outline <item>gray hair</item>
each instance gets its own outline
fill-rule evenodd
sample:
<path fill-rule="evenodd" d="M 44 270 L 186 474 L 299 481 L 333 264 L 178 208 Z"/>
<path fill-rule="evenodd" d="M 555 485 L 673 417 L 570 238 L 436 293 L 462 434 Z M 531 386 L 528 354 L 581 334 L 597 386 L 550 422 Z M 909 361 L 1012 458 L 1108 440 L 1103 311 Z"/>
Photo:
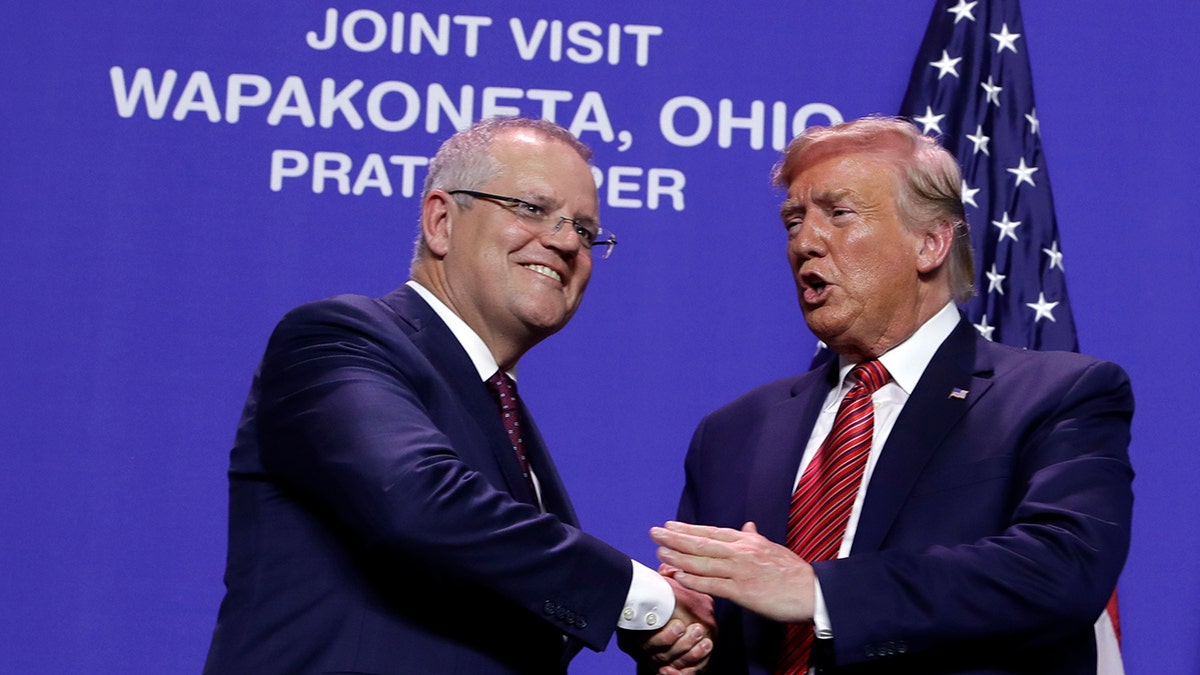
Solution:
<path fill-rule="evenodd" d="M 430 162 L 422 193 L 422 199 L 434 190 L 477 189 L 495 178 L 503 169 L 491 153 L 491 145 L 499 135 L 516 130 L 530 130 L 549 139 L 562 142 L 573 150 L 587 163 L 591 163 L 592 151 L 565 128 L 547 120 L 508 116 L 501 116 L 479 120 L 466 129 L 455 133 L 442 144 Z M 414 244 L 413 265 L 424 253 L 426 244 L 420 227 Z M 464 208 L 470 207 L 470 198 L 465 195 L 453 195 L 456 202 Z"/>
<path fill-rule="evenodd" d="M 956 303 L 964 303 L 974 295 L 974 256 L 961 195 L 961 175 L 956 159 L 934 139 L 924 135 L 909 121 L 898 118 L 871 116 L 827 127 L 817 126 L 809 128 L 790 142 L 772 172 L 772 184 L 786 190 L 795 176 L 806 167 L 825 157 L 846 152 L 859 152 L 882 155 L 895 163 L 901 188 L 896 191 L 896 204 L 907 228 L 917 232 L 945 222 L 952 224 L 954 235 L 947 264 L 950 289 Z"/>

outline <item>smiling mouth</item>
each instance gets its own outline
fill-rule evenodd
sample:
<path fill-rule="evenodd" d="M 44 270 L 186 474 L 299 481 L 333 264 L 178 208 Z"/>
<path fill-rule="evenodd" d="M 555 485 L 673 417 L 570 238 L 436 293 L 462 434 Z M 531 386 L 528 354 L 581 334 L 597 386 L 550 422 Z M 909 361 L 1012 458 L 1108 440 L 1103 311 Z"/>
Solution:
<path fill-rule="evenodd" d="M 523 267 L 553 279 L 561 284 L 562 278 L 560 274 L 547 266 L 535 264 L 525 264 Z"/>

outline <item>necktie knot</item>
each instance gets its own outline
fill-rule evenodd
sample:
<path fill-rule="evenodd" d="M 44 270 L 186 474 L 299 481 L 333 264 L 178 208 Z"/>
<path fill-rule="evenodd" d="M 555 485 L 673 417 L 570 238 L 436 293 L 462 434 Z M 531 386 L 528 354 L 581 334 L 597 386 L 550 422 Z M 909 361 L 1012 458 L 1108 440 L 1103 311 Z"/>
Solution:
<path fill-rule="evenodd" d="M 499 370 L 486 381 L 492 391 L 502 411 L 508 412 L 517 409 L 517 395 L 515 382 L 506 374 Z"/>
<path fill-rule="evenodd" d="M 855 365 L 850 374 L 855 377 L 859 386 L 863 387 L 871 395 L 890 380 L 890 375 L 882 363 L 877 360 L 872 360 Z"/>

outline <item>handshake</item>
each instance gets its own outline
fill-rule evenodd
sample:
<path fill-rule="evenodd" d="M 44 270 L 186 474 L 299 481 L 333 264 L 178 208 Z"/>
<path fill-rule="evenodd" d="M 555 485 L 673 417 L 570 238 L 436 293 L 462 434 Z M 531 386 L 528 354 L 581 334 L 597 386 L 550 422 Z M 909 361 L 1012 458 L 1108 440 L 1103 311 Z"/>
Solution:
<path fill-rule="evenodd" d="M 671 586 L 675 596 L 675 608 L 672 616 L 665 626 L 657 631 L 618 630 L 618 643 L 621 649 L 633 657 L 639 664 L 638 673 L 664 675 L 690 675 L 698 673 L 706 666 L 712 651 L 715 626 L 712 597 L 686 588 L 672 578 L 674 570 L 665 564 L 658 570 Z"/>
<path fill-rule="evenodd" d="M 656 672 L 660 675 L 691 675 L 702 671 L 711 656 L 716 629 L 712 596 L 725 598 L 771 620 L 783 623 L 807 623 L 813 620 L 815 577 L 811 566 L 788 548 L 770 541 L 759 534 L 754 523 L 748 522 L 739 530 L 669 522 L 665 526 L 652 528 L 650 537 L 659 545 L 658 556 L 663 562 L 659 570 L 675 592 L 676 606 L 673 617 L 663 629 L 644 638 L 645 631 L 620 631 L 619 645 L 639 662 L 643 673 Z"/>

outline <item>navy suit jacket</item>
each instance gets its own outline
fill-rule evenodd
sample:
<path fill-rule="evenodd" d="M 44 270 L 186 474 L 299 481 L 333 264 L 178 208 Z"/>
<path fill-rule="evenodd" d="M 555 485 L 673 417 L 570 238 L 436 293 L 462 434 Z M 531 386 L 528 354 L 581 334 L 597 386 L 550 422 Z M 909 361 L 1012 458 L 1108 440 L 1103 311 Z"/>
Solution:
<path fill-rule="evenodd" d="M 581 645 L 603 650 L 614 631 L 633 574 L 629 557 L 579 530 L 571 504 L 537 430 L 527 418 L 526 434 L 531 463 L 539 479 L 546 513 L 540 512 L 523 476 L 489 391 L 453 334 L 416 292 L 405 286 L 381 299 L 341 296 L 303 306 L 289 313 L 274 331 L 254 380 L 231 455 L 229 537 L 226 588 L 206 666 L 205 673 L 290 673 L 537 674 L 561 672 Z"/>
<path fill-rule="evenodd" d="M 1127 455 L 1134 400 L 1127 377 L 1118 366 L 1077 354 L 1026 351 L 983 341 L 964 318 L 939 348 L 900 414 L 874 469 L 849 558 L 814 564 L 835 634 L 833 640 L 819 640 L 813 658 L 822 673 L 1096 673 L 1093 625 L 1115 585 L 1127 553 L 1130 531 L 1133 473 Z M 836 360 L 826 367 L 760 387 L 711 414 L 698 426 L 686 462 L 686 483 L 678 515 L 682 521 L 738 528 L 749 519 L 770 540 L 784 543 L 790 495 L 801 457 L 821 406 L 836 378 Z M 710 673 L 771 673 L 778 657 L 782 627 L 721 600 L 717 607 L 720 629 Z M 968 392 L 964 399 L 949 394 L 957 388 Z"/>

